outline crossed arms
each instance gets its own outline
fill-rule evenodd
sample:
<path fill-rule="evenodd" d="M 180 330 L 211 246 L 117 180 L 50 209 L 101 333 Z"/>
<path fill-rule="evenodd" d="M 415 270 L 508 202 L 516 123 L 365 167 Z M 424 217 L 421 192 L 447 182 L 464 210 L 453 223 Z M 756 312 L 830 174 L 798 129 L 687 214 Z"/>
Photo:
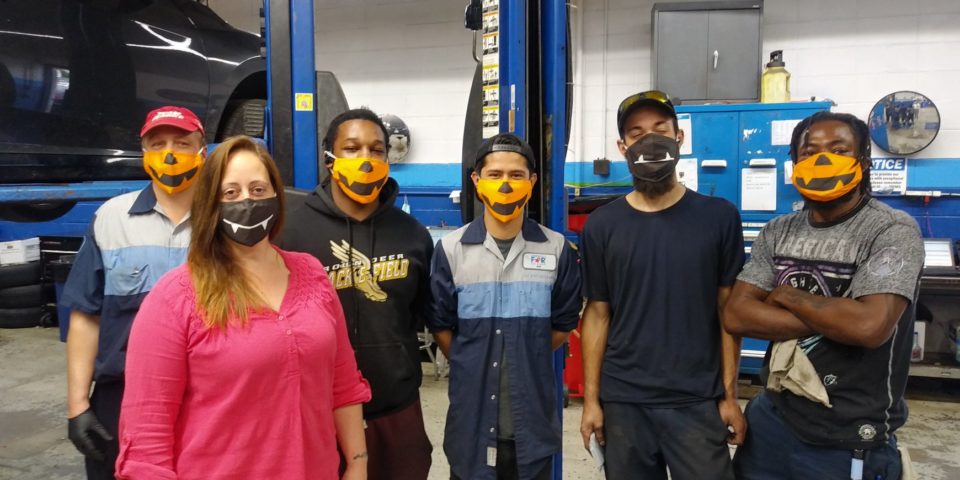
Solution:
<path fill-rule="evenodd" d="M 908 305 L 908 300 L 900 295 L 887 293 L 868 295 L 854 299 L 827 297 L 811 294 L 788 285 L 782 285 L 769 292 L 742 281 L 737 281 L 721 317 L 726 330 L 735 336 L 746 336 L 776 341 L 798 338 L 814 334 L 821 334 L 837 343 L 868 348 L 878 348 L 891 337 L 898 321 Z"/>

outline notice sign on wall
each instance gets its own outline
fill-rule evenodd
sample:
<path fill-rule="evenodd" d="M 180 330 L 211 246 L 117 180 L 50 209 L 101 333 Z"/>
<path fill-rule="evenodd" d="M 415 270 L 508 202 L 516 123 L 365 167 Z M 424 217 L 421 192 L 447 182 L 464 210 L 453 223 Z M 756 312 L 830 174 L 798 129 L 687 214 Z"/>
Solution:
<path fill-rule="evenodd" d="M 741 209 L 752 211 L 777 211 L 777 172 L 775 168 L 743 168 L 741 171 L 742 175 L 741 182 Z"/>
<path fill-rule="evenodd" d="M 698 183 L 698 162 L 696 158 L 688 158 L 684 159 L 680 159 L 676 167 L 676 171 L 678 180 L 683 186 L 690 190 L 697 191 L 699 186 Z"/>
<path fill-rule="evenodd" d="M 870 174 L 870 178 L 872 190 L 875 195 L 902 195 L 905 193 L 907 184 L 907 158 L 873 158 Z"/>
<path fill-rule="evenodd" d="M 684 140 L 681 145 L 680 152 L 681 155 L 691 155 L 693 151 L 694 133 L 693 131 L 691 114 L 687 113 L 679 113 L 677 116 L 678 128 L 684 132 Z"/>

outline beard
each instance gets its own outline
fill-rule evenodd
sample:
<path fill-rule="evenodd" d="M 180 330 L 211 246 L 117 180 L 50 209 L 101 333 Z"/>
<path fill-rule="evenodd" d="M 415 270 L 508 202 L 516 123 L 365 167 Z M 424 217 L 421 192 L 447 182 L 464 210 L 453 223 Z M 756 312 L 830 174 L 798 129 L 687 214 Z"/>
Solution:
<path fill-rule="evenodd" d="M 646 197 L 653 199 L 661 197 L 672 189 L 675 184 L 675 176 L 671 175 L 663 180 L 656 182 L 650 182 L 633 178 L 633 186 L 634 190 Z"/>

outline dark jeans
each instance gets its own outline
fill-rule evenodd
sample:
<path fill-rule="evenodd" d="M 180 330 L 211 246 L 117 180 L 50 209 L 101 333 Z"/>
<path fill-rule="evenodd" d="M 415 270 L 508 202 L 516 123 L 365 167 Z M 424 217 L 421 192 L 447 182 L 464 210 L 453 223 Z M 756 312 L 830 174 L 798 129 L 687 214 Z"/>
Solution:
<path fill-rule="evenodd" d="M 92 435 L 94 444 L 105 454 L 105 459 L 101 462 L 85 457 L 85 467 L 88 480 L 114 480 L 115 466 L 118 454 L 118 425 L 124 388 L 124 382 L 114 382 L 105 384 L 95 384 L 90 400 L 91 409 L 99 421 L 113 437 L 113 441 L 103 441 L 96 435 Z"/>
<path fill-rule="evenodd" d="M 366 421 L 365 437 L 368 454 L 368 479 L 373 480 L 426 480 L 432 461 L 432 446 L 425 431 L 421 404 L 419 397 L 414 403 L 400 411 L 381 417 Z"/>
<path fill-rule="evenodd" d="M 605 439 L 605 470 L 607 479 L 667 480 L 667 467 L 673 480 L 734 480 L 727 441 L 728 432 L 719 415 L 716 401 L 710 400 L 676 408 L 655 408 L 629 403 L 607 402 L 603 403 Z"/>
<path fill-rule="evenodd" d="M 752 399 L 746 408 L 745 415 L 749 426 L 744 445 L 737 450 L 733 463 L 737 479 L 742 480 L 780 479 L 785 480 L 850 480 L 852 451 L 812 445 L 805 443 L 795 436 L 783 420 L 769 396 L 765 392 Z M 864 461 L 863 480 L 900 480 L 901 464 L 895 436 L 893 434 L 888 444 L 867 451 Z"/>
<path fill-rule="evenodd" d="M 519 480 L 516 452 L 516 446 L 514 441 L 504 440 L 497 440 L 496 477 L 499 480 Z M 550 480 L 552 477 L 552 459 L 550 459 L 542 470 L 531 479 L 533 480 Z M 451 474 L 451 480 L 462 480 L 455 475 Z"/>

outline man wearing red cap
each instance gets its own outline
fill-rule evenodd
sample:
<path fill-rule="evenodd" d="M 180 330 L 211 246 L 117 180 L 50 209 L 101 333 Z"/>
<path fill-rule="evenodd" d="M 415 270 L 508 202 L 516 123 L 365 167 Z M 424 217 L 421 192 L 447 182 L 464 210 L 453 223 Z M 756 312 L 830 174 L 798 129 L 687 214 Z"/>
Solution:
<path fill-rule="evenodd" d="M 150 111 L 141 131 L 144 167 L 152 182 L 146 188 L 110 199 L 98 209 L 66 283 L 61 304 L 71 309 L 67 342 L 68 388 L 68 437 L 85 457 L 87 479 L 113 479 L 118 447 L 116 438 L 124 381 L 124 361 L 130 327 L 142 300 L 161 276 L 185 261 L 190 238 L 189 214 L 193 193 L 192 187 L 205 158 L 204 128 L 196 115 L 187 109 L 169 106 Z M 96 384 L 91 395 L 91 384 L 94 380 Z"/>

